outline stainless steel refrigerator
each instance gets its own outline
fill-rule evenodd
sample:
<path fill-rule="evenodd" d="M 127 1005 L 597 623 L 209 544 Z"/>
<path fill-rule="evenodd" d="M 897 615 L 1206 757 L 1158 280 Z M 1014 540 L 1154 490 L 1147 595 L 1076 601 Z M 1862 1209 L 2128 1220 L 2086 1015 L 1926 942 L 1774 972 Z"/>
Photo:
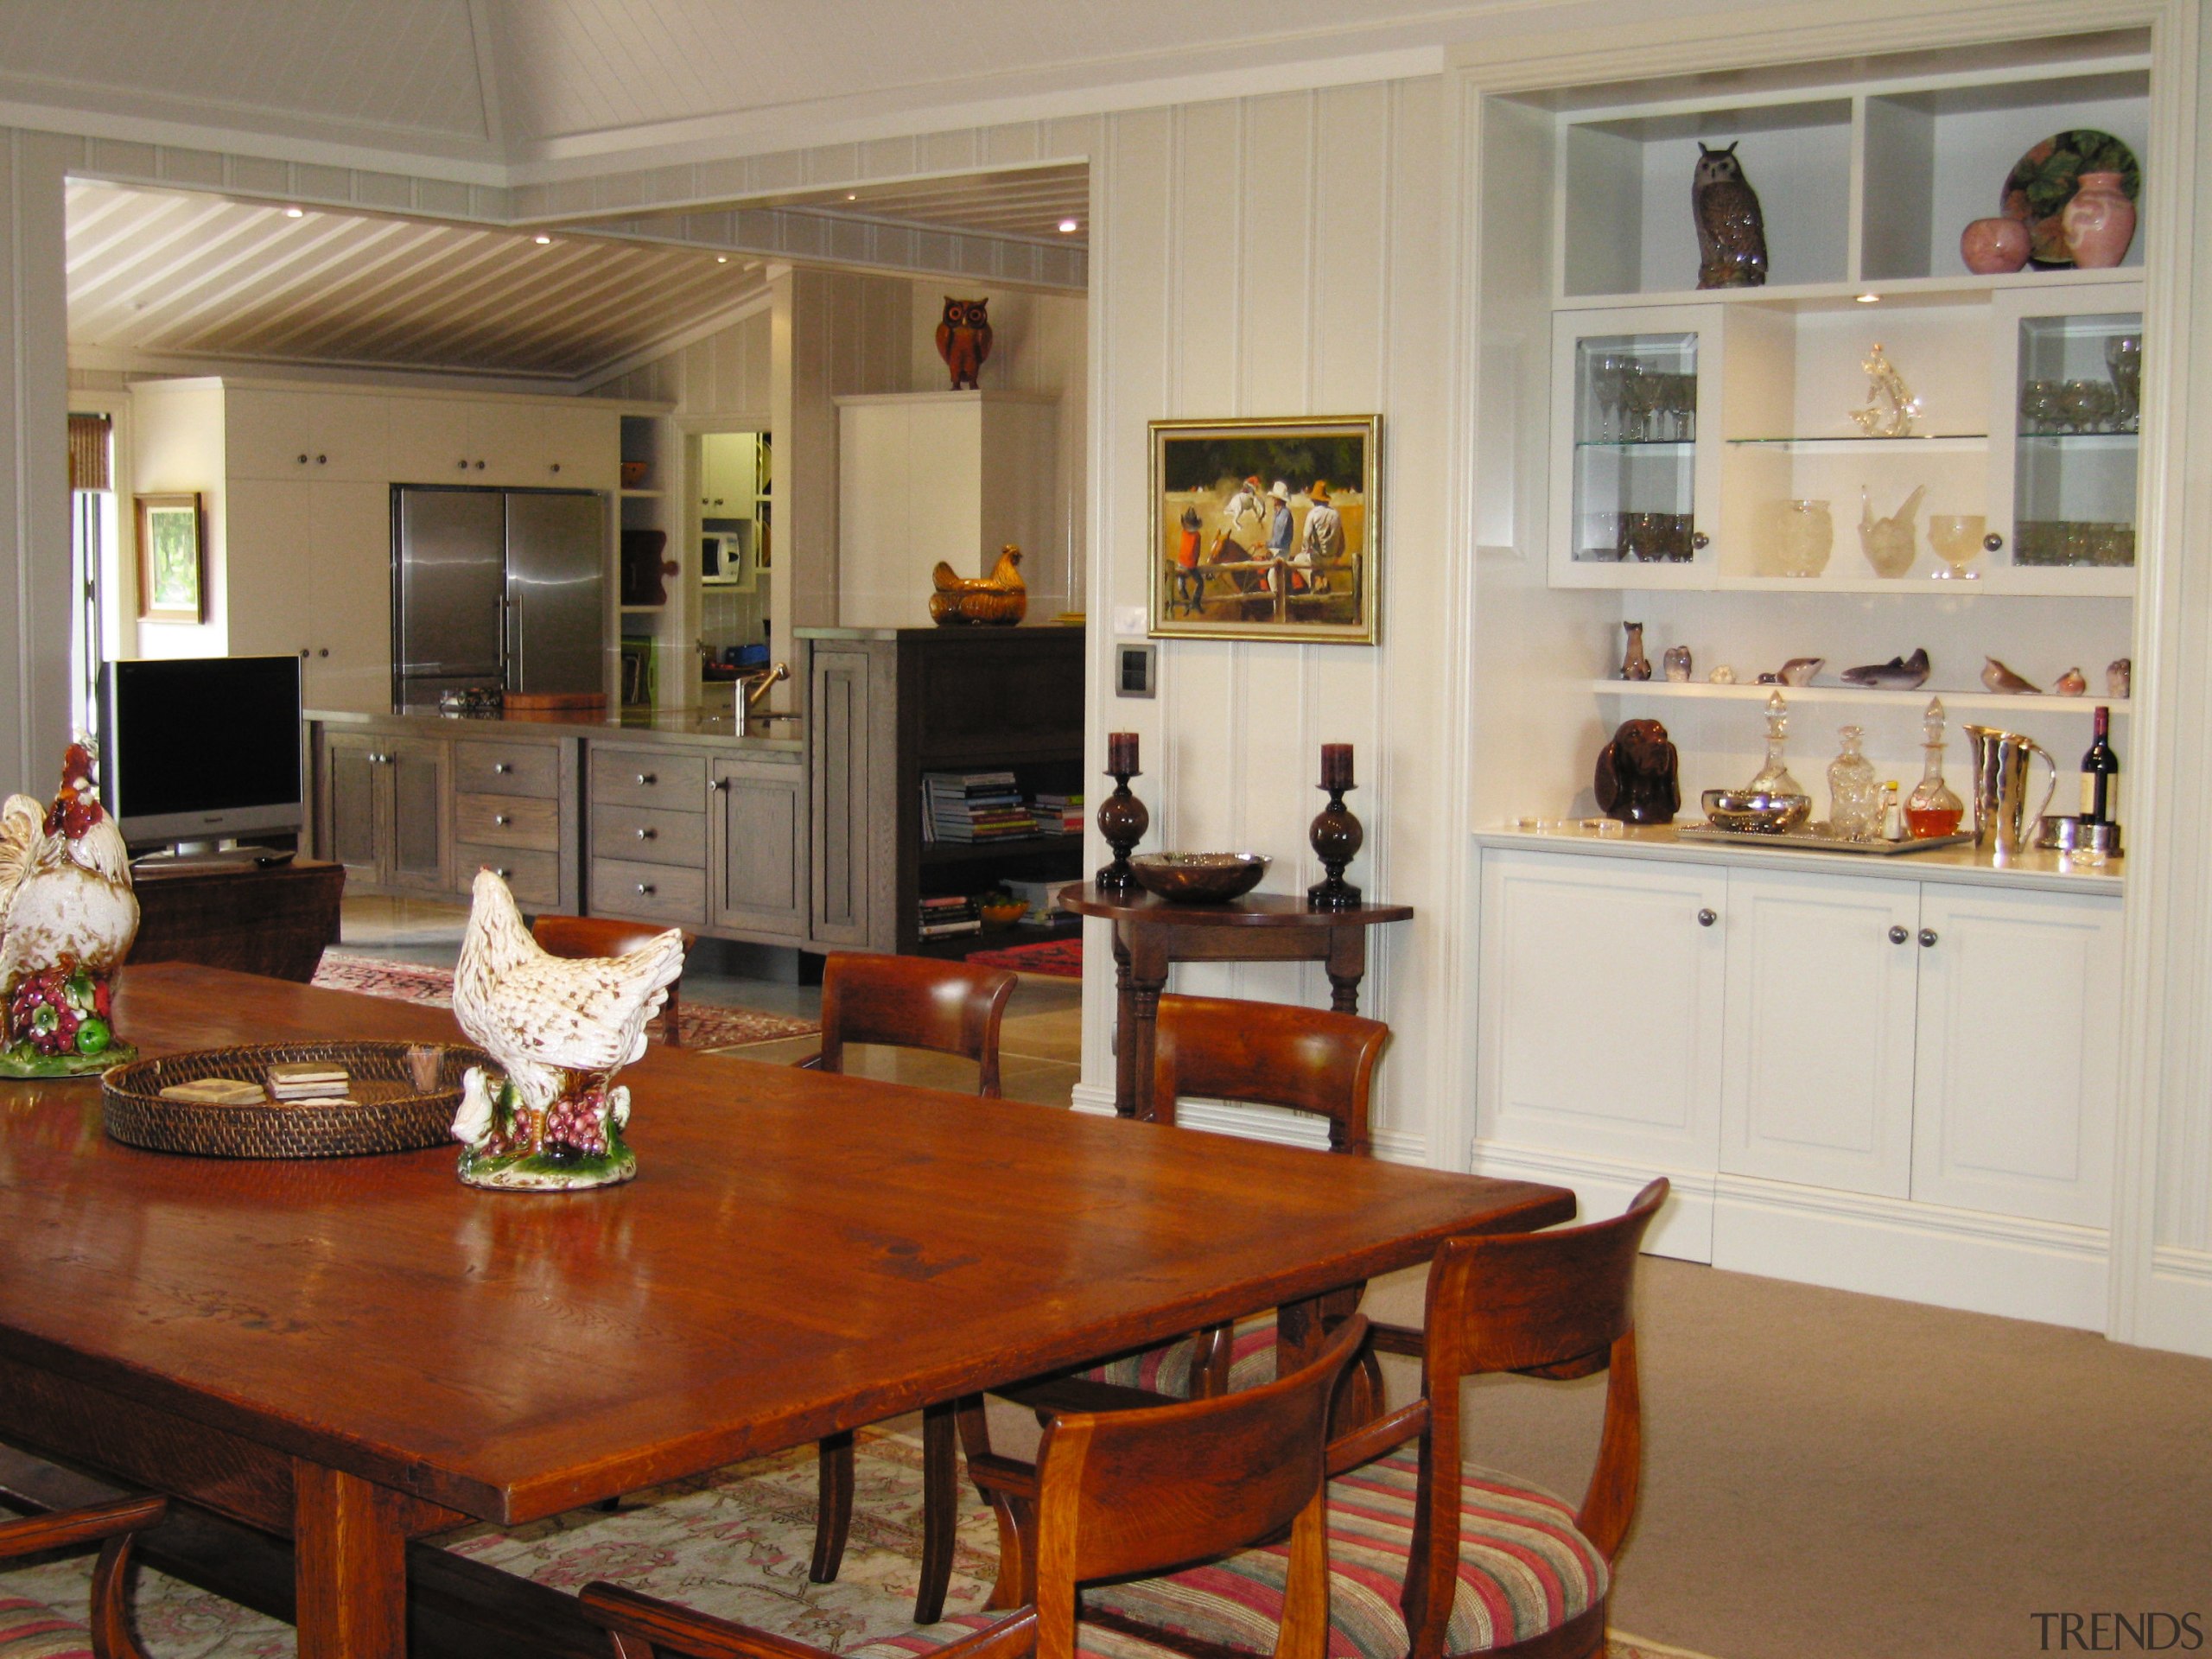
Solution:
<path fill-rule="evenodd" d="M 606 684 L 606 506 L 602 496 L 578 492 L 399 486 L 393 489 L 394 605 L 393 702 L 397 707 L 433 705 L 443 691 L 492 685 L 528 693 L 601 691 Z"/>

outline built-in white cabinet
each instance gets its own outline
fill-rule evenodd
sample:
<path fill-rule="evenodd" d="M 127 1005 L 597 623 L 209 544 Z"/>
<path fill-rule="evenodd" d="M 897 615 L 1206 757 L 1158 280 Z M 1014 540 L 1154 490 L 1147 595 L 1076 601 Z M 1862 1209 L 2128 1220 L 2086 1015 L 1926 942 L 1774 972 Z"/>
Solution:
<path fill-rule="evenodd" d="M 500 487 L 612 490 L 617 486 L 620 454 L 619 411 L 614 406 L 563 408 L 520 401 L 422 396 L 390 398 L 391 481 Z"/>
<path fill-rule="evenodd" d="M 303 699 L 308 707 L 372 708 L 389 700 L 391 680 L 391 512 L 389 486 L 382 482 L 232 477 L 226 492 L 225 562 L 229 621 L 228 648 L 232 654 L 296 654 L 301 658 Z"/>
<path fill-rule="evenodd" d="M 2118 896 L 1915 878 L 1901 869 L 1868 874 L 1491 847 L 1483 855 L 1476 1165 L 1543 1176 L 1620 1197 L 1652 1173 L 1676 1176 L 1681 1199 L 1652 1243 L 1663 1254 L 1943 1300 L 1941 1281 L 1962 1233 L 1978 1251 L 2014 1252 L 2028 1298 L 2054 1244 L 2088 1249 L 2087 1231 L 2054 1237 L 2041 1223 L 2087 1230 L 2107 1225 L 2119 1024 L 2120 908 Z M 2069 1305 L 2036 1316 L 2071 1318 Z"/>
<path fill-rule="evenodd" d="M 226 388 L 223 404 L 226 466 L 231 477 L 245 479 L 379 482 L 389 477 L 389 425 L 386 399 L 374 395 L 255 388 Z"/>

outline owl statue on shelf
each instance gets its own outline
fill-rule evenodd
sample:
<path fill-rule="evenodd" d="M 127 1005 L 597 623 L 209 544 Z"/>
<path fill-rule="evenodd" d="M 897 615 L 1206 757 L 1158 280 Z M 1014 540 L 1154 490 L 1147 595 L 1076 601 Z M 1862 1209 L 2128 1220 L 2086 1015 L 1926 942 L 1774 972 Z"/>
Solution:
<path fill-rule="evenodd" d="M 977 389 L 977 372 L 991 353 L 993 330 L 988 316 L 988 299 L 962 300 L 946 296 L 943 315 L 935 333 L 936 346 L 950 372 L 953 390 Z"/>
<path fill-rule="evenodd" d="M 1757 194 L 1745 176 L 1733 143 L 1724 149 L 1710 149 L 1700 141 L 1693 187 L 1693 207 L 1700 247 L 1699 289 L 1764 286 L 1767 281 L 1768 258 L 1762 207 Z"/>

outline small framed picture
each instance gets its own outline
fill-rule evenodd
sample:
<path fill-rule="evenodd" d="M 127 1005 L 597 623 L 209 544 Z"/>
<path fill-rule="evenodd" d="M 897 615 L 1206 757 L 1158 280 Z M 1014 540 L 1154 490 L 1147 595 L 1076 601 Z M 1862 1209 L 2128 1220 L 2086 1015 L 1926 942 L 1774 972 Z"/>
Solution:
<path fill-rule="evenodd" d="M 1374 645 L 1377 638 L 1381 535 L 1379 415 L 1353 416 L 1151 422 L 1153 500 L 1151 634 Z"/>
<path fill-rule="evenodd" d="M 207 621 L 207 577 L 200 493 L 195 493 L 140 494 L 136 497 L 140 620 L 198 624 Z"/>

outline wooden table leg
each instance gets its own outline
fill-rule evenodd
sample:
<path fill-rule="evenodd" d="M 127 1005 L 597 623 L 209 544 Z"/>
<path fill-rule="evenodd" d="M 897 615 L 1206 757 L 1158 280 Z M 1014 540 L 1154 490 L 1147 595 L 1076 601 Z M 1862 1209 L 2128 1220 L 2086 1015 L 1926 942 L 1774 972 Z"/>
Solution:
<path fill-rule="evenodd" d="M 296 1616 L 299 1659 L 406 1659 L 406 1547 L 414 1505 L 408 1497 L 351 1475 L 294 1459 Z"/>
<path fill-rule="evenodd" d="M 940 1619 L 955 1554 L 959 1504 L 957 1485 L 957 1401 L 925 1407 L 923 1414 L 924 1531 L 918 1593 L 913 1616 L 916 1625 L 933 1624 Z"/>
<path fill-rule="evenodd" d="M 1116 1111 L 1118 1116 L 1129 1117 L 1135 1114 L 1136 1103 L 1133 995 L 1129 953 L 1119 924 L 1109 928 L 1115 962 L 1117 1004 L 1116 1044 Z"/>
<path fill-rule="evenodd" d="M 1329 948 L 1324 968 L 1332 988 L 1332 1009 L 1339 1014 L 1357 1014 L 1357 989 L 1364 973 L 1367 937 L 1364 925 L 1331 928 L 1329 934 Z"/>
<path fill-rule="evenodd" d="M 1128 944 L 1128 984 L 1123 1004 L 1126 1021 L 1122 1034 L 1123 1053 L 1121 1057 L 1128 1083 L 1127 1109 L 1117 1099 L 1117 1111 L 1145 1122 L 1156 1121 L 1156 1103 L 1153 1096 L 1156 1049 L 1156 1026 L 1159 999 L 1166 982 L 1172 956 L 1166 930 L 1157 926 L 1131 931 L 1133 935 Z"/>

